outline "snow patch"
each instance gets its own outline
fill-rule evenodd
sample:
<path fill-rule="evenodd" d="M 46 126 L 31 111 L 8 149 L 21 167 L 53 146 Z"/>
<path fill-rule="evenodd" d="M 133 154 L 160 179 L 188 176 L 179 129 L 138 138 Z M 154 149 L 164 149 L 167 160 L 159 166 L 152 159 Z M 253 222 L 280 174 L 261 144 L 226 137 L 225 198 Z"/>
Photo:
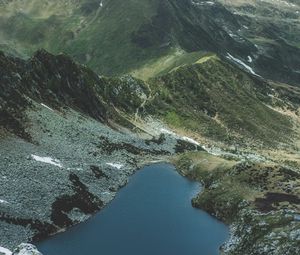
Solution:
<path fill-rule="evenodd" d="M 288 7 L 296 7 L 298 6 L 294 4 L 287 1 L 281 0 L 260 0 L 261 2 L 265 2 L 273 4 L 276 4 L 280 6 L 280 5 L 284 5 Z"/>
<path fill-rule="evenodd" d="M 36 161 L 45 163 L 53 165 L 61 168 L 63 167 L 60 161 L 56 159 L 54 159 L 50 157 L 42 157 L 35 155 L 32 154 L 31 157 Z"/>
<path fill-rule="evenodd" d="M 5 200 L 0 199 L 0 204 L 8 204 L 10 203 Z"/>
<path fill-rule="evenodd" d="M 191 138 L 184 136 L 183 135 L 182 139 L 189 142 L 199 146 L 200 144 L 198 142 Z"/>
<path fill-rule="evenodd" d="M 176 132 L 175 134 L 174 132 L 164 128 L 162 128 L 161 127 L 160 132 L 164 134 L 169 134 L 175 136 L 176 136 Z"/>
<path fill-rule="evenodd" d="M 192 5 L 197 6 L 202 6 L 207 5 L 211 6 L 215 4 L 214 2 L 210 1 L 201 1 L 197 2 L 192 0 L 192 2 L 191 0 Z"/>
<path fill-rule="evenodd" d="M 45 107 L 46 108 L 51 111 L 55 111 L 53 109 L 46 105 L 42 103 L 41 102 L 41 106 Z"/>
<path fill-rule="evenodd" d="M 0 253 L 3 253 L 5 255 L 12 255 L 12 252 L 9 250 L 5 248 L 1 247 L 0 248 Z"/>
<path fill-rule="evenodd" d="M 228 52 L 226 58 L 227 56 L 227 58 L 232 60 L 242 66 L 246 69 L 252 74 L 260 77 L 260 76 L 256 74 L 252 68 L 239 59 L 238 59 L 234 57 L 229 53 Z"/>
<path fill-rule="evenodd" d="M 251 63 L 253 62 L 253 60 L 251 56 L 248 56 L 248 62 Z"/>
<path fill-rule="evenodd" d="M 171 135 L 179 139 L 181 139 L 185 141 L 189 142 L 196 145 L 200 145 L 197 141 L 189 137 L 185 136 L 180 136 L 174 132 L 164 128 L 161 128 L 160 131 L 162 133 Z"/>
<path fill-rule="evenodd" d="M 123 164 L 115 163 L 105 163 L 108 165 L 115 168 L 120 169 L 124 166 Z"/>
<path fill-rule="evenodd" d="M 213 147 L 215 148 L 208 148 L 204 145 L 201 147 L 210 154 L 215 156 L 219 156 L 224 154 L 223 153 L 221 149 L 219 148 Z"/>
<path fill-rule="evenodd" d="M 151 118 L 148 118 L 147 120 L 147 124 L 145 127 L 146 130 L 151 134 L 157 136 L 162 134 L 166 134 L 168 138 L 169 137 L 173 137 L 172 138 L 184 140 L 196 145 L 199 145 L 199 143 L 195 140 L 191 138 L 186 136 L 182 136 L 169 129 L 165 124 L 159 121 L 156 121 Z"/>

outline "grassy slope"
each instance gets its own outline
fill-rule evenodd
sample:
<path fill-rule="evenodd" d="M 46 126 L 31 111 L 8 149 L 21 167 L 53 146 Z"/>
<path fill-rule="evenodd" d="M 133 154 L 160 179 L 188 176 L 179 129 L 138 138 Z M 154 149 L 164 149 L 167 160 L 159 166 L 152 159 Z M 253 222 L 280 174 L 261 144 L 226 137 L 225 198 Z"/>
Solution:
<path fill-rule="evenodd" d="M 37 48 L 44 48 L 54 53 L 65 52 L 74 57 L 82 63 L 86 64 L 98 72 L 106 74 L 118 74 L 135 70 L 162 57 L 171 57 L 176 50 L 191 52 L 205 50 L 220 52 L 233 51 L 246 56 L 250 50 L 256 48 L 250 43 L 245 41 L 241 43 L 228 36 L 222 27 L 225 22 L 230 29 L 238 29 L 239 25 L 230 13 L 220 6 L 215 9 L 205 6 L 195 6 L 186 0 L 161 1 L 155 0 L 145 0 L 141 1 L 133 0 L 124 1 L 118 0 L 104 0 L 101 8 L 97 0 L 83 0 L 77 1 L 67 0 L 61 1 L 31 0 L 27 2 L 14 0 L 8 4 L 0 5 L 0 40 L 1 44 L 13 45 L 21 54 L 31 55 Z M 218 13 L 218 20 L 209 20 L 214 13 Z"/>
<path fill-rule="evenodd" d="M 149 19 L 156 13 L 157 1 L 141 1 L 131 0 L 126 2 L 121 0 L 103 1 L 103 7 L 99 7 L 99 1 L 88 0 L 74 2 L 70 1 L 54 1 L 49 4 L 48 1 L 41 1 L 31 0 L 30 4 L 18 1 L 14 1 L 10 4 L 0 6 L 0 12 L 1 16 L 0 23 L 0 38 L 2 42 L 11 45 L 15 45 L 20 52 L 30 55 L 38 48 L 44 48 L 56 53 L 63 51 L 73 56 L 82 63 L 85 63 L 99 72 L 108 74 L 115 73 L 120 73 L 129 67 L 135 66 L 139 62 L 154 55 L 160 54 L 160 51 L 153 51 L 147 48 L 147 51 L 139 50 L 131 43 L 131 34 L 138 29 L 141 24 Z M 23 10 L 19 13 L 17 10 Z"/>
<path fill-rule="evenodd" d="M 99 0 L 68 0 L 60 1 L 34 0 L 22 1 L 15 0 L 0 4 L 0 49 L 15 53 L 12 49 L 17 50 L 17 56 L 30 56 L 36 49 L 44 48 L 54 53 L 64 52 L 72 56 L 78 61 L 87 65 L 97 72 L 108 75 L 116 75 L 131 72 L 139 78 L 147 79 L 151 76 L 161 74 L 159 68 L 167 69 L 177 62 L 189 61 L 200 51 L 209 51 L 224 55 L 228 52 L 247 63 L 248 56 L 252 56 L 253 62 L 247 64 L 257 70 L 262 76 L 291 84 L 299 84 L 300 54 L 300 49 L 294 45 L 299 45 L 299 18 L 292 9 L 288 9 L 269 3 L 261 3 L 255 7 L 246 5 L 244 1 L 239 1 L 237 6 L 232 7 L 230 1 L 225 1 L 230 11 L 219 4 L 196 4 L 188 0 L 130 0 L 126 1 L 116 0 L 103 0 L 103 6 L 99 6 Z"/>
<path fill-rule="evenodd" d="M 165 74 L 172 70 L 177 68 L 183 65 L 187 65 L 191 64 L 195 62 L 204 55 L 207 53 L 203 52 L 196 52 L 188 53 L 182 50 L 176 49 L 168 55 L 160 57 L 151 61 L 150 61 L 145 65 L 131 72 L 132 75 L 137 78 L 145 80 L 149 80 L 151 78 Z"/>
<path fill-rule="evenodd" d="M 126 1 L 115 0 L 111 1 L 108 1 L 100 11 L 97 18 L 79 33 L 77 38 L 66 48 L 67 53 L 69 53 L 87 64 L 96 70 L 106 74 L 121 73 L 128 67 L 134 66 L 148 54 L 157 54 L 150 51 L 148 52 L 138 51 L 131 42 L 130 39 L 131 34 L 138 29 L 139 25 L 145 20 L 149 19 L 155 13 L 157 1 Z M 91 55 L 91 59 L 86 58 L 87 54 Z M 86 47 L 87 43 L 90 47 Z"/>
<path fill-rule="evenodd" d="M 64 52 L 72 56 L 78 61 L 87 65 L 97 72 L 108 75 L 117 75 L 132 72 L 139 78 L 147 79 L 151 76 L 159 74 L 159 68 L 167 69 L 177 62 L 189 61 L 200 51 L 209 51 L 224 55 L 228 53 L 246 62 L 250 55 L 254 61 L 247 64 L 257 70 L 262 76 L 293 84 L 299 84 L 299 73 L 295 72 L 300 68 L 299 56 L 300 52 L 299 48 L 293 45 L 298 45 L 299 38 L 299 17 L 291 10 L 285 10 L 268 3 L 248 7 L 242 3 L 234 8 L 229 4 L 230 12 L 220 4 L 197 4 L 188 0 L 138 0 L 103 0 L 103 6 L 99 6 L 99 0 L 71 0 L 57 1 L 35 0 L 21 1 L 13 0 L 6 4 L 0 4 L 0 49 L 14 52 L 7 47 L 17 50 L 21 56 L 25 55 L 30 56 L 36 49 L 44 48 L 54 53 Z"/>
<path fill-rule="evenodd" d="M 193 201 L 194 206 L 205 210 L 226 222 L 233 225 L 232 232 L 232 238 L 229 242 L 228 246 L 223 247 L 223 254 L 237 255 L 244 254 L 269 254 L 272 250 L 273 254 L 289 254 L 293 255 L 299 253 L 299 239 L 293 237 L 292 233 L 299 230 L 300 224 L 294 217 L 300 212 L 300 184 L 299 180 L 300 174 L 293 169 L 271 162 L 266 163 L 238 162 L 210 155 L 205 152 L 190 153 L 190 152 L 179 156 L 173 160 L 181 173 L 192 179 L 200 181 L 204 184 L 204 189 Z"/>
<path fill-rule="evenodd" d="M 271 101 L 267 94 L 270 89 L 267 84 L 254 77 L 252 77 L 230 65 L 222 61 L 214 55 L 204 57 L 191 65 L 181 66 L 160 77 L 150 80 L 153 90 L 154 97 L 148 106 L 148 111 L 152 114 L 160 116 L 170 125 L 176 128 L 186 129 L 214 139 L 233 143 L 242 144 L 247 141 L 255 140 L 262 144 L 269 145 L 279 141 L 288 141 L 290 135 L 292 131 L 292 124 L 288 118 L 270 108 L 265 104 L 271 104 Z"/>

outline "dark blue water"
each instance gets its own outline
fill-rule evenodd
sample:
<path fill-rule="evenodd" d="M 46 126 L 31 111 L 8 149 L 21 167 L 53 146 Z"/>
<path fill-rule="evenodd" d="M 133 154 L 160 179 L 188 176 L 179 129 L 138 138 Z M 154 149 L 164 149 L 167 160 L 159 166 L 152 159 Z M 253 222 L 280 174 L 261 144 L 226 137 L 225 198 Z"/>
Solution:
<path fill-rule="evenodd" d="M 156 164 L 146 167 L 136 173 L 131 179 L 128 185 L 119 191 L 115 199 L 104 209 L 88 221 L 72 228 L 66 232 L 49 239 L 39 244 L 38 247 L 44 255 L 81 255 L 85 254 L 94 255 L 217 255 L 219 247 L 228 237 L 228 228 L 223 224 L 210 216 L 206 213 L 191 206 L 191 198 L 199 191 L 200 185 L 190 181 L 178 174 L 172 165 L 166 164 Z"/>

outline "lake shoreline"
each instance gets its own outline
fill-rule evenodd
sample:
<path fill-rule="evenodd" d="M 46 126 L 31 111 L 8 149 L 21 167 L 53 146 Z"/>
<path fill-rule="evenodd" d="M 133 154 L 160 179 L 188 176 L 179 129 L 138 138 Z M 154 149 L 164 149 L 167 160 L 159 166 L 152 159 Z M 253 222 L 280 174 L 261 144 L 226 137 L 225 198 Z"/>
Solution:
<path fill-rule="evenodd" d="M 108 235 L 112 228 L 114 228 L 114 221 L 118 221 L 118 216 L 113 214 L 115 212 L 108 212 L 111 208 L 115 206 L 116 203 L 120 202 L 120 200 L 128 190 L 133 189 L 133 185 L 139 187 L 138 190 L 143 189 L 137 192 L 141 192 L 140 199 L 135 201 L 137 194 L 133 196 L 128 197 L 128 202 L 131 206 L 129 207 L 138 208 L 135 210 L 141 210 L 141 212 L 146 211 L 139 217 L 147 217 L 148 210 L 152 212 L 153 217 L 158 217 L 159 220 L 162 217 L 166 217 L 166 225 L 170 217 L 174 217 L 174 219 L 179 216 L 177 213 L 163 216 L 164 215 L 164 211 L 159 210 L 165 206 L 166 211 L 172 210 L 172 206 L 176 206 L 178 209 L 176 210 L 186 210 L 191 211 L 192 215 L 194 215 L 196 221 L 193 224 L 192 222 L 188 223 L 191 219 L 188 219 L 191 217 L 184 217 L 180 215 L 181 220 L 176 220 L 176 222 L 187 221 L 187 224 L 179 225 L 182 227 L 188 227 L 195 230 L 192 231 L 203 231 L 200 226 L 197 229 L 197 218 L 201 219 L 201 217 L 205 219 L 205 229 L 207 224 L 213 224 L 217 229 L 217 226 L 223 226 L 223 224 L 216 219 L 213 218 L 206 213 L 200 210 L 192 208 L 191 199 L 190 195 L 194 196 L 198 192 L 200 187 L 198 182 L 192 182 L 178 174 L 174 166 L 164 160 L 164 163 L 156 163 L 148 165 L 142 168 L 142 170 L 137 171 L 127 185 L 119 191 L 115 199 L 110 203 L 101 211 L 83 224 L 80 224 L 72 228 L 67 233 L 60 234 L 45 241 L 40 243 L 42 244 L 53 241 L 55 243 L 59 243 L 58 239 L 63 237 L 63 241 L 69 239 L 71 235 L 76 237 L 76 231 L 83 232 L 91 224 L 95 225 L 98 219 L 96 218 L 106 215 L 112 222 L 109 228 L 104 223 L 104 226 L 98 226 L 103 229 L 96 231 L 100 231 L 106 233 L 105 236 Z M 184 185 L 189 185 L 193 185 L 193 189 L 197 188 L 198 189 L 193 191 L 187 198 L 181 198 L 182 195 L 175 194 L 179 192 L 178 189 L 184 189 L 190 189 L 189 186 L 185 188 L 184 187 L 183 183 L 187 183 Z M 161 200 L 156 201 L 157 196 L 156 195 L 160 192 L 164 195 L 170 196 L 171 201 L 170 199 L 167 203 Z M 133 228 L 137 227 L 141 224 L 146 224 L 147 221 L 141 218 L 139 224 L 135 224 L 129 225 Z M 143 177 L 146 182 L 143 185 L 138 183 L 142 181 L 136 181 L 143 176 L 148 174 L 150 174 L 150 177 Z M 149 197 L 154 196 L 153 199 L 155 200 L 149 200 L 149 203 L 141 204 L 136 201 L 142 201 L 146 199 L 147 202 Z M 199 240 L 195 234 L 189 237 L 198 245 Z M 147 236 L 151 234 L 151 230 L 153 226 L 153 222 L 149 227 L 149 231 L 142 233 Z M 176 182 L 182 183 L 183 187 L 176 185 L 172 184 L 172 177 Z M 151 190 L 155 194 L 150 193 L 146 193 L 150 191 L 143 186 L 148 185 L 150 189 L 155 188 Z M 194 254 L 198 250 L 190 248 L 190 254 Z M 158 179 L 151 171 L 156 171 L 156 176 L 161 176 L 162 180 Z M 165 171 L 161 170 L 152 170 L 161 167 L 165 168 Z M 220 245 L 226 240 L 222 240 L 219 244 L 216 249 L 218 250 Z M 52 249 L 53 245 L 48 244 L 48 249 Z M 154 183 L 150 182 L 151 178 L 156 180 Z M 116 229 L 113 234 L 120 233 Z M 168 185 L 163 184 L 162 181 L 165 182 L 167 181 Z M 179 240 L 184 240 L 185 238 L 180 237 Z M 127 243 L 123 243 L 123 246 L 129 245 Z M 192 192 L 187 190 L 183 192 Z M 177 198 L 174 197 L 178 197 L 179 201 L 177 202 Z M 84 235 L 88 235 L 89 231 Z M 161 204 L 156 205 L 156 202 Z M 175 233 L 178 231 L 171 231 Z M 105 241 L 108 243 L 111 241 Z M 70 252 L 65 254 L 71 254 Z M 124 224 L 122 221 L 121 225 Z M 126 210 L 131 210 L 127 208 Z M 133 234 L 135 233 L 133 229 Z M 112 255 L 116 253 L 111 253 Z M 141 188 L 141 185 L 144 187 Z M 40 250 L 43 252 L 43 249 Z M 104 220 L 105 222 L 108 220 Z M 100 222 L 99 224 L 101 224 L 101 220 Z M 77 229 L 81 229 L 80 231 Z M 173 235 L 175 234 L 171 234 L 171 236 Z M 165 248 L 161 248 L 162 250 Z M 128 218 L 131 219 L 131 217 Z M 39 249 L 40 248 L 38 244 Z M 219 254 L 218 253 L 213 254 Z M 111 254 L 107 253 L 105 254 Z M 114 218 L 112 219 L 109 218 Z M 224 227 L 225 229 L 225 224 Z M 69 247 L 64 247 L 67 248 Z"/>
<path fill-rule="evenodd" d="M 202 182 L 203 186 L 203 191 L 196 196 L 192 201 L 194 207 L 204 210 L 221 221 L 226 223 L 230 228 L 230 238 L 221 247 L 220 251 L 222 255 L 236 255 L 245 254 L 253 255 L 257 254 L 292 255 L 300 253 L 300 248 L 299 244 L 300 236 L 300 221 L 298 217 L 297 202 L 296 196 L 281 193 L 265 193 L 271 197 L 254 197 L 258 195 L 258 189 L 253 185 L 271 185 L 274 177 L 282 176 L 281 182 L 289 181 L 292 176 L 297 176 L 297 173 L 290 169 L 279 166 L 273 164 L 269 165 L 265 162 L 261 163 L 248 161 L 234 161 L 224 158 L 211 155 L 205 152 L 189 152 L 175 157 L 171 160 L 180 173 L 190 179 Z M 275 206 L 276 198 L 279 201 L 277 207 L 270 207 L 270 205 Z M 251 179 L 252 176 L 261 176 L 260 179 Z M 271 173 L 266 179 L 266 172 Z M 275 183 L 278 184 L 278 179 L 275 179 Z M 285 209 L 288 205 L 291 209 Z M 285 233 L 292 233 L 290 236 Z M 280 188 L 285 187 L 281 184 Z M 287 202 L 289 198 L 289 205 Z"/>

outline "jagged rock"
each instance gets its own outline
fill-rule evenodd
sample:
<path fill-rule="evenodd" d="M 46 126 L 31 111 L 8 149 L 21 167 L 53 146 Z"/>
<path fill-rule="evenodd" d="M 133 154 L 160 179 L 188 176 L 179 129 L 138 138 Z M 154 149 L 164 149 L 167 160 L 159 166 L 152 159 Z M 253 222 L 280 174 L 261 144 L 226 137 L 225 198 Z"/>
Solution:
<path fill-rule="evenodd" d="M 40 253 L 34 245 L 26 243 L 24 243 L 20 244 L 13 252 L 12 255 L 42 255 L 42 253 Z"/>

